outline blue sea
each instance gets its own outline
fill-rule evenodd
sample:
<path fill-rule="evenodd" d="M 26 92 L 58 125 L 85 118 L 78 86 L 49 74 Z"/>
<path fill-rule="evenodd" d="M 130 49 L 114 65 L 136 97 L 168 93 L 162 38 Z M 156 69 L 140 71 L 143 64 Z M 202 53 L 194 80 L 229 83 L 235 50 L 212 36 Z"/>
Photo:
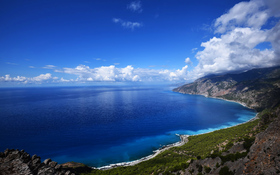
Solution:
<path fill-rule="evenodd" d="M 181 139 L 174 134 L 186 134 L 191 135 L 204 133 L 242 123 L 254 117 L 256 112 L 237 103 L 195 95 L 180 94 L 172 91 L 172 87 L 156 86 L 121 86 L 62 87 L 0 88 L 0 152 L 4 151 L 6 148 L 23 149 L 32 155 L 37 154 L 43 159 L 50 158 L 59 163 L 63 163 L 71 161 L 84 163 L 90 166 L 99 167 L 114 163 L 132 161 L 150 155 L 155 150 L 165 145 L 177 142 Z"/>

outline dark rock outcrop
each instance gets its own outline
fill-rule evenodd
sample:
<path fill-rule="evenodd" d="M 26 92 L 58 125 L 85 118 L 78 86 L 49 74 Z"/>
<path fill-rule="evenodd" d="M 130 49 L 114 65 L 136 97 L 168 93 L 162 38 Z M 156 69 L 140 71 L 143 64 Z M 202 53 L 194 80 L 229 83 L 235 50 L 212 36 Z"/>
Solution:
<path fill-rule="evenodd" d="M 90 172 L 92 169 L 80 163 L 75 166 L 76 167 L 70 166 L 65 166 L 69 164 L 69 163 L 64 165 L 56 164 L 58 163 L 51 160 L 52 159 L 47 159 L 42 162 L 40 157 L 36 155 L 31 156 L 23 150 L 19 151 L 20 150 L 8 149 L 3 152 L 0 152 L 0 175 L 73 175 L 81 173 Z M 73 164 L 75 163 L 70 163 Z"/>

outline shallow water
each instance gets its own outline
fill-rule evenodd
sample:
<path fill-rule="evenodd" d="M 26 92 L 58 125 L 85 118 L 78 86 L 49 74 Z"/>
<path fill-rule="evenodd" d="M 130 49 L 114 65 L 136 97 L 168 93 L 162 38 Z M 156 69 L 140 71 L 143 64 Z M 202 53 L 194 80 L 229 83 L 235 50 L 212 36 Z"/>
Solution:
<path fill-rule="evenodd" d="M 253 118 L 256 114 L 253 110 L 246 108 L 239 104 L 218 99 L 206 98 L 202 96 L 181 94 L 172 92 L 170 87 L 126 86 L 95 86 L 91 87 L 59 87 L 37 88 L 0 88 L 0 109 L 1 113 L 0 134 L 0 148 L 3 152 L 7 148 L 23 149 L 30 153 L 40 155 L 42 160 L 49 158 L 60 163 L 71 161 L 80 162 L 97 167 L 115 163 L 135 160 L 150 154 L 161 146 L 179 141 L 179 137 L 174 134 L 199 134 L 235 125 Z"/>

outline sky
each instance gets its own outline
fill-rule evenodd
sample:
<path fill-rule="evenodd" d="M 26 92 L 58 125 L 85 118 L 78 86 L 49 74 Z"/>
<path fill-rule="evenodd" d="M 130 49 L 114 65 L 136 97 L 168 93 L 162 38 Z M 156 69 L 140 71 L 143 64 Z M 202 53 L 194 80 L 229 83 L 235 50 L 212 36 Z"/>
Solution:
<path fill-rule="evenodd" d="M 77 85 L 111 83 L 179 83 L 190 82 L 209 74 L 222 74 L 226 73 L 280 65 L 280 0 L 252 0 L 248 1 L 230 0 L 102 0 L 0 0 L 0 87 L 38 85 L 42 86 L 55 85 Z"/>

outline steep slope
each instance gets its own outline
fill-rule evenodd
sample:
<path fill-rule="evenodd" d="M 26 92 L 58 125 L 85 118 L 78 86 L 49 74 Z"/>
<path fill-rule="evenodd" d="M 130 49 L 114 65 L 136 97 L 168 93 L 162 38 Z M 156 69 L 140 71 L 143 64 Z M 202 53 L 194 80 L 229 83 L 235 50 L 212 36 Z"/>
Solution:
<path fill-rule="evenodd" d="M 229 100 L 233 100 L 244 104 L 249 107 L 260 111 L 266 108 L 272 108 L 276 106 L 280 103 L 280 67 L 278 67 L 255 69 L 245 72 L 237 74 L 213 75 L 201 78 L 192 83 L 184 85 L 180 87 L 174 89 L 173 91 L 187 94 L 196 94 L 203 95 L 207 97 L 214 97 L 221 98 Z"/>
<path fill-rule="evenodd" d="M 189 164 L 188 168 L 183 170 L 179 171 L 180 174 L 188 175 L 195 174 L 213 174 L 230 175 L 237 174 L 235 175 L 246 174 L 280 174 L 280 107 L 279 107 L 271 112 L 262 112 L 260 122 L 254 129 L 255 130 L 261 129 L 266 127 L 268 127 L 256 135 L 252 135 L 248 140 L 249 145 L 244 142 L 233 142 L 231 149 L 226 149 L 222 151 L 215 155 L 214 154 L 205 159 L 195 160 Z"/>

